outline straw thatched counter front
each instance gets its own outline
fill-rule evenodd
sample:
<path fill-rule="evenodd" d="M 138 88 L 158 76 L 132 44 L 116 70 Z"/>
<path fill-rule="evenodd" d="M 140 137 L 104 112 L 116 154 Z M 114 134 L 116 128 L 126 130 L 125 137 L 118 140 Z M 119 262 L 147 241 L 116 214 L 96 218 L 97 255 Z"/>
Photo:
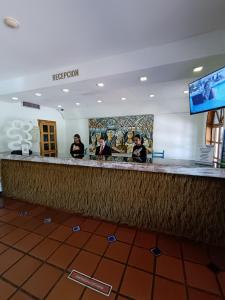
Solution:
<path fill-rule="evenodd" d="M 221 245 L 225 245 L 225 178 L 171 174 L 160 172 L 147 172 L 123 168 L 110 168 L 79 165 L 62 164 L 18 159 L 3 159 L 1 164 L 4 195 L 23 199 L 29 202 L 67 210 L 122 223 L 139 226 L 143 228 L 179 235 L 200 241 Z"/>

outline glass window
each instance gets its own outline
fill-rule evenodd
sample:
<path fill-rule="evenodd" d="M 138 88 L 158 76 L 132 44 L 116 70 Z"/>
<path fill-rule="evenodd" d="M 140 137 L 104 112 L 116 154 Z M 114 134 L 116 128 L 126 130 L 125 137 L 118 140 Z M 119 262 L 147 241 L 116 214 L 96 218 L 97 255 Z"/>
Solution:
<path fill-rule="evenodd" d="M 224 117 L 224 113 L 223 108 L 222 110 L 216 111 L 212 111 L 208 112 L 207 116 L 206 129 L 206 145 L 214 145 L 214 162 L 218 162 L 220 157 L 221 149 L 222 151 L 223 135 Z"/>
<path fill-rule="evenodd" d="M 44 142 L 48 142 L 49 138 L 48 139 L 48 134 L 44 134 L 43 136 L 43 140 Z"/>
<path fill-rule="evenodd" d="M 43 125 L 43 132 L 48 132 L 48 125 Z"/>
<path fill-rule="evenodd" d="M 44 144 L 44 150 L 47 151 L 49 150 L 49 144 L 45 143 L 47 144 Z"/>

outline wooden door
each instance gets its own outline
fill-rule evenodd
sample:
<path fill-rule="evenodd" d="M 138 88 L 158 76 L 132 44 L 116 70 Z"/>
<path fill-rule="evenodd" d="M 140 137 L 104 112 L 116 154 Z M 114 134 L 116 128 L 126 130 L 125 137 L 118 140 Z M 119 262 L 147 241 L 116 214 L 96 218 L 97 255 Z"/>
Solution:
<path fill-rule="evenodd" d="M 57 139 L 56 126 L 56 122 L 54 121 L 39 120 L 40 138 L 40 152 L 41 156 L 50 157 L 57 157 Z"/>

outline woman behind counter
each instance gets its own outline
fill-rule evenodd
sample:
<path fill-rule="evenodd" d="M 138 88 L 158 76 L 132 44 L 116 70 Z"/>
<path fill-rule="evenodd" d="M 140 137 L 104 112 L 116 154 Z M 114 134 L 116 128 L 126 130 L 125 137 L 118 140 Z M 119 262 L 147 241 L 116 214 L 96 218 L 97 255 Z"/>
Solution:
<path fill-rule="evenodd" d="M 81 141 L 80 135 L 79 134 L 75 134 L 74 137 L 74 143 L 72 143 L 70 149 L 70 153 L 73 158 L 78 158 L 82 159 L 84 156 L 84 145 Z"/>
<path fill-rule="evenodd" d="M 143 140 L 138 133 L 136 136 L 135 134 L 134 140 L 135 146 L 134 144 L 132 155 L 133 161 L 141 163 L 145 163 L 147 159 L 147 155 L 146 148 L 143 144 Z"/>

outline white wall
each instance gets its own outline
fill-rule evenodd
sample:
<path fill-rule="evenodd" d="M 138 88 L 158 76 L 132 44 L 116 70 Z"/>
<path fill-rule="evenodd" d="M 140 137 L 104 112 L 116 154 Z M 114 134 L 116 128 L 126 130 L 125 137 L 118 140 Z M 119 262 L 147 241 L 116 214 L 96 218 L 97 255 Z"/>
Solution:
<path fill-rule="evenodd" d="M 165 157 L 173 159 L 184 159 L 188 160 L 195 159 L 197 146 L 204 143 L 205 122 L 205 118 L 204 114 L 193 115 L 191 116 L 187 113 L 181 113 L 175 114 L 158 114 L 154 116 L 154 120 L 153 143 L 154 151 L 160 151 L 165 150 Z M 69 152 L 69 146 L 72 142 L 74 133 L 79 133 L 86 147 L 88 146 L 88 138 L 89 134 L 88 125 L 88 119 L 77 119 L 75 120 L 65 120 L 66 126 L 66 142 Z"/>
<path fill-rule="evenodd" d="M 58 152 L 59 156 L 64 156 L 66 151 L 65 138 L 65 122 L 63 118 L 59 112 L 54 109 L 42 106 L 40 110 L 29 108 L 22 107 L 21 103 L 11 103 L 0 101 L 0 153 L 5 152 L 12 151 L 8 147 L 9 138 L 6 135 L 6 131 L 9 127 L 12 120 L 23 120 L 32 121 L 35 130 L 32 131 L 32 137 L 33 135 L 32 142 L 33 142 L 32 151 L 38 154 L 40 150 L 39 143 L 40 141 L 39 136 L 38 123 L 38 119 L 56 121 L 57 130 L 58 148 Z"/>
<path fill-rule="evenodd" d="M 160 151 L 165 150 L 165 154 L 166 158 L 179 159 L 195 159 L 197 147 L 204 142 L 204 115 L 202 114 L 190 116 L 189 114 L 163 114 L 161 115 L 156 115 L 154 120 L 153 143 L 154 151 Z"/>

